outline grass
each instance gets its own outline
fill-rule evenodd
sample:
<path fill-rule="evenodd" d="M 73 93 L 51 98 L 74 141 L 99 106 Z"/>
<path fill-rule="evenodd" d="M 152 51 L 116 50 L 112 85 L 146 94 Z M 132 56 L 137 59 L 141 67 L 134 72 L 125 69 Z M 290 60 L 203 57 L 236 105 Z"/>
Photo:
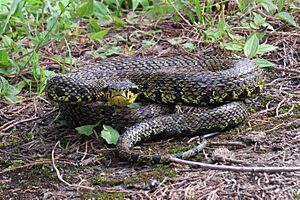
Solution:
<path fill-rule="evenodd" d="M 279 30 L 288 23 L 292 26 L 297 26 L 294 16 L 299 9 L 299 2 L 279 0 L 272 1 L 266 0 L 243 0 L 238 3 L 229 0 L 221 2 L 206 1 L 202 4 L 199 0 L 191 1 L 147 1 L 140 1 L 136 0 L 128 1 L 104 1 L 98 2 L 92 0 L 82 1 L 77 0 L 51 1 L 46 2 L 41 0 L 32 1 L 14 0 L 9 0 L 1 3 L 0 14 L 0 59 L 0 76 L 1 80 L 0 89 L 0 95 L 11 103 L 17 103 L 21 100 L 15 97 L 24 89 L 29 91 L 31 95 L 43 95 L 47 78 L 53 75 L 53 71 L 43 64 L 51 61 L 60 65 L 60 69 L 54 71 L 64 73 L 71 70 L 76 63 L 77 59 L 72 53 L 72 46 L 84 43 L 90 44 L 96 42 L 100 48 L 96 52 L 91 52 L 92 56 L 103 58 L 120 54 L 125 46 L 118 44 L 133 45 L 122 36 L 113 38 L 115 42 L 108 45 L 104 43 L 106 37 L 111 37 L 110 33 L 117 29 L 121 29 L 125 26 L 138 25 L 138 18 L 145 17 L 154 20 L 163 20 L 166 16 L 176 21 L 191 24 L 200 37 L 204 38 L 204 42 L 217 44 L 225 50 L 244 53 L 247 57 L 254 58 L 276 49 L 276 47 L 265 43 L 262 29 L 273 31 Z M 64 48 L 59 52 L 49 54 L 44 50 L 51 44 Z M 231 30 L 236 26 L 251 30 L 249 35 L 242 35 Z M 194 50 L 197 46 L 197 42 L 177 43 L 189 50 Z M 261 59 L 256 62 L 265 67 L 274 66 L 270 62 Z M 157 42 L 146 42 L 144 48 L 157 45 Z M 160 32 L 148 32 L 151 36 L 156 37 Z M 125 52 L 125 54 L 134 54 L 134 52 Z M 233 24 L 236 20 L 239 24 Z"/>

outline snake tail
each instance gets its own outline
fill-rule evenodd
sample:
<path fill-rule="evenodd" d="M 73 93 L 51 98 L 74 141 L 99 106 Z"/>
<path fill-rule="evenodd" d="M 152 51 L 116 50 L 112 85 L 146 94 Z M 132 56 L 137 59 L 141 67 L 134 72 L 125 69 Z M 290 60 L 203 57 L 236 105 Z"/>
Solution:
<path fill-rule="evenodd" d="M 133 162 L 153 164 L 160 163 L 169 163 L 169 157 L 172 156 L 186 159 L 195 155 L 202 149 L 197 145 L 194 149 L 175 155 L 141 155 L 130 150 L 137 144 L 154 139 L 163 137 L 163 138 L 175 136 L 179 136 L 184 137 L 184 136 L 201 135 L 213 132 L 218 132 L 228 130 L 243 122 L 249 114 L 247 108 L 243 102 L 233 102 L 199 113 L 172 114 L 160 116 L 146 120 L 131 127 L 121 136 L 117 144 L 117 148 L 121 157 Z"/>

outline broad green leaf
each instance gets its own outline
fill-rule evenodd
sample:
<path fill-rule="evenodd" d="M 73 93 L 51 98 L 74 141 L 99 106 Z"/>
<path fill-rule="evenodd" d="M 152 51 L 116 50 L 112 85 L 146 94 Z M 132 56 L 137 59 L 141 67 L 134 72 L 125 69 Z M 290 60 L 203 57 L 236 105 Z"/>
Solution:
<path fill-rule="evenodd" d="M 100 20 L 100 16 L 108 16 L 110 15 L 110 11 L 107 7 L 103 2 L 95 1 L 94 4 L 94 14 L 99 17 Z"/>
<path fill-rule="evenodd" d="M 25 83 L 26 82 L 22 81 L 15 85 L 17 86 L 10 85 L 6 79 L 4 77 L 0 76 L 0 97 L 4 97 L 9 103 L 15 104 L 21 101 L 16 97 L 17 93 L 18 95 L 22 89 L 25 85 Z"/>
<path fill-rule="evenodd" d="M 119 135 L 118 131 L 113 128 L 112 127 L 107 125 L 103 125 L 103 130 L 101 132 L 101 137 L 106 140 L 107 143 L 110 144 L 117 144 L 117 142 L 119 138 L 120 135 Z"/>
<path fill-rule="evenodd" d="M 277 48 L 277 47 L 272 45 L 266 44 L 263 44 L 259 45 L 257 50 L 257 54 L 261 54 L 276 50 Z"/>
<path fill-rule="evenodd" d="M 265 18 L 264 18 L 260 15 L 261 14 L 253 13 L 254 17 L 254 21 L 255 25 L 260 26 L 262 26 L 265 22 Z"/>
<path fill-rule="evenodd" d="M 245 46 L 244 47 L 244 54 L 249 58 L 251 58 L 255 56 L 256 55 L 259 44 L 259 41 L 256 35 L 257 34 L 253 34 L 246 42 Z"/>
<path fill-rule="evenodd" d="M 101 27 L 100 26 L 94 18 L 91 18 L 89 21 L 89 27 L 88 27 L 90 32 L 97 32 L 101 30 Z"/>
<path fill-rule="evenodd" d="M 284 7 L 285 1 L 286 0 L 277 0 L 276 3 L 278 8 L 278 12 L 281 12 Z"/>
<path fill-rule="evenodd" d="M 267 68 L 276 66 L 277 65 L 265 59 L 254 59 L 254 61 L 259 67 L 263 68 Z"/>
<path fill-rule="evenodd" d="M 242 13 L 245 13 L 248 9 L 248 7 L 255 1 L 253 0 L 241 0 L 240 2 L 239 0 L 238 6 L 239 4 L 239 8 Z"/>
<path fill-rule="evenodd" d="M 65 11 L 65 7 L 63 3 L 62 2 L 58 2 L 58 5 L 61 11 L 61 13 L 64 13 Z"/>
<path fill-rule="evenodd" d="M 94 128 L 99 124 L 95 124 L 97 125 L 85 125 L 75 128 L 79 134 L 85 135 L 87 136 L 91 136 L 93 133 Z"/>
<path fill-rule="evenodd" d="M 141 104 L 137 102 L 135 102 L 127 106 L 128 107 L 132 109 L 137 109 L 141 107 Z"/>
<path fill-rule="evenodd" d="M 140 0 L 132 0 L 132 10 L 135 11 L 138 6 L 140 2 Z"/>
<path fill-rule="evenodd" d="M 3 49 L 4 50 L 0 50 L 0 66 L 3 67 L 7 67 L 11 66 L 11 63 L 9 57 L 7 53 L 7 50 Z"/>
<path fill-rule="evenodd" d="M 235 51 L 243 51 L 243 45 L 242 43 L 234 42 L 230 42 L 228 43 L 221 43 L 221 44 L 226 50 Z"/>
<path fill-rule="evenodd" d="M 121 19 L 117 17 L 113 17 L 114 22 L 115 22 L 114 26 L 117 28 L 121 28 L 125 26 L 126 24 L 126 22 Z"/>
<path fill-rule="evenodd" d="M 77 8 L 76 12 L 79 17 L 89 17 L 93 15 L 94 5 L 93 7 L 94 1 L 92 0 L 88 0 L 88 1 L 83 3 Z"/>
<path fill-rule="evenodd" d="M 149 0 L 140 0 L 140 2 L 143 7 L 143 9 L 148 9 L 149 5 Z"/>
<path fill-rule="evenodd" d="M 277 14 L 276 13 L 276 17 L 285 21 L 289 23 L 294 26 L 298 26 L 297 25 L 296 21 L 295 21 L 293 16 L 286 12 L 281 12 Z"/>
<path fill-rule="evenodd" d="M 107 34 L 110 29 L 107 29 L 94 33 L 89 34 L 88 37 L 91 39 L 101 39 Z"/>
<path fill-rule="evenodd" d="M 267 12 L 271 12 L 277 9 L 277 7 L 273 2 L 272 0 L 258 0 L 257 3 L 261 4 Z"/>
<path fill-rule="evenodd" d="M 188 50 L 193 50 L 195 47 L 193 43 L 189 42 L 185 43 L 184 42 L 183 47 Z"/>
<path fill-rule="evenodd" d="M 9 87 L 9 83 L 8 82 L 4 77 L 0 76 L 0 96 L 5 96 L 7 92 Z"/>

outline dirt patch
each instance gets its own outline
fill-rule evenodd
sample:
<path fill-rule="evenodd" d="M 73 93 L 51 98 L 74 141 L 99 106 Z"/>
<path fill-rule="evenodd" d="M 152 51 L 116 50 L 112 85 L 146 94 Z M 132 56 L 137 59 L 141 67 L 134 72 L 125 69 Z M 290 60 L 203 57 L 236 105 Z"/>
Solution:
<path fill-rule="evenodd" d="M 123 161 L 118 158 L 113 146 L 106 145 L 100 138 L 95 137 L 89 138 L 78 135 L 74 129 L 60 127 L 60 120 L 55 120 L 58 114 L 58 110 L 43 97 L 31 97 L 25 91 L 22 97 L 22 103 L 17 105 L 9 105 L 4 101 L 0 101 L 0 135 L 1 139 L 0 148 L 0 186 L 1 198 L 6 199 L 86 199 L 90 198 L 101 199 L 218 199 L 230 198 L 257 199 L 300 199 L 300 172 L 278 173 L 244 173 L 210 170 L 204 170 L 190 166 L 173 163 L 166 166 L 141 166 Z M 279 47 L 275 53 L 270 54 L 265 57 L 277 64 L 276 68 L 266 69 L 267 83 L 266 89 L 259 97 L 248 102 L 252 113 L 248 120 L 241 126 L 212 139 L 202 155 L 198 156 L 195 161 L 241 166 L 300 166 L 300 119 L 300 89 L 299 52 L 300 48 L 299 29 L 295 28 L 279 34 L 267 33 L 266 37 L 269 44 L 273 44 Z M 176 23 L 161 23 L 159 27 L 164 27 L 160 42 L 155 46 L 146 50 L 139 48 L 137 56 L 169 55 L 187 53 L 180 47 L 175 48 L 166 42 L 166 38 L 177 36 L 188 36 L 188 28 L 182 29 L 181 25 Z M 194 145 L 195 141 L 185 138 L 181 140 L 171 139 L 158 141 L 141 145 L 141 151 L 161 151 L 176 152 L 183 146 Z M 217 48 L 201 45 L 194 51 L 199 52 L 209 49 L 208 54 L 214 54 L 222 51 Z M 215 157 L 223 151 L 227 154 L 220 161 Z M 57 170 L 65 182 L 59 180 Z M 128 32 L 133 32 L 133 28 L 129 27 Z M 67 184 L 75 184 L 81 187 L 76 187 Z M 92 59 L 84 62 L 93 62 Z M 87 51 L 91 48 L 85 47 Z"/>

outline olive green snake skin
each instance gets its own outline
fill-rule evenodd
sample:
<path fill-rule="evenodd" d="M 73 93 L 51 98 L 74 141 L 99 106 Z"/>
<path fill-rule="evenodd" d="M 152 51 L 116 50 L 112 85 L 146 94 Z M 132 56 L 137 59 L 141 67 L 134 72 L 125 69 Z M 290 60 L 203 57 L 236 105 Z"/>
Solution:
<path fill-rule="evenodd" d="M 168 162 L 169 155 L 139 155 L 130 150 L 136 144 L 158 137 L 187 136 L 227 130 L 232 128 L 244 121 L 248 114 L 248 110 L 241 100 L 256 96 L 264 89 L 264 79 L 262 71 L 254 62 L 244 58 L 236 60 L 232 59 L 221 59 L 214 57 L 200 56 L 196 57 L 186 56 L 177 57 L 138 59 L 123 59 L 98 62 L 70 74 L 54 76 L 47 81 L 46 94 L 50 99 L 59 103 L 62 114 L 67 118 L 77 121 L 83 120 L 87 122 L 86 118 L 94 118 L 93 113 L 102 113 L 100 119 L 108 119 L 102 123 L 114 123 L 119 125 L 124 132 L 118 141 L 117 148 L 121 156 L 128 160 L 141 162 L 154 163 Z M 104 89 L 109 82 L 128 80 L 138 86 L 139 90 L 138 100 L 157 103 L 162 105 L 151 104 L 143 105 L 137 110 L 127 108 L 107 107 L 92 102 L 105 101 Z M 195 106 L 213 106 L 215 107 L 204 112 L 191 112 L 179 114 L 175 112 L 173 106 L 175 104 Z M 174 156 L 181 158 L 187 158 L 195 154 L 199 151 L 197 147 L 187 153 L 182 153 Z"/>

